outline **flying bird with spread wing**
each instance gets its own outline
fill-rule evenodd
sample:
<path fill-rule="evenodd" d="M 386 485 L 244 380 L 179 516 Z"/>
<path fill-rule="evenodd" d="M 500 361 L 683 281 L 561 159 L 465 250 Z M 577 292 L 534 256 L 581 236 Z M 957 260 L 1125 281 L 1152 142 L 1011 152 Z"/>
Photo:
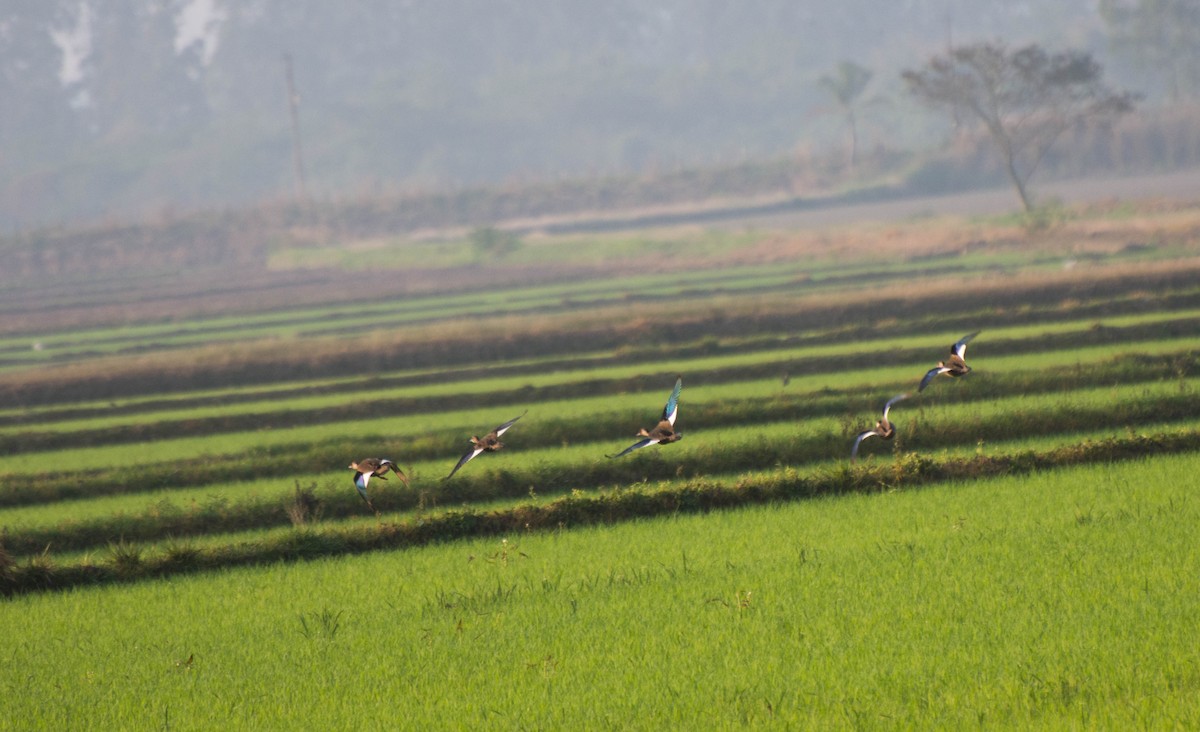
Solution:
<path fill-rule="evenodd" d="M 894 404 L 909 397 L 908 392 L 894 396 L 886 402 L 881 419 L 877 421 L 873 429 L 860 432 L 856 437 L 851 454 L 851 463 L 856 460 L 859 447 L 862 441 L 872 436 L 877 436 L 884 440 L 891 440 L 895 434 L 895 427 L 889 420 L 889 412 Z"/>
<path fill-rule="evenodd" d="M 972 369 L 965 362 L 966 345 L 981 332 L 977 331 L 963 337 L 950 347 L 950 357 L 945 361 L 939 362 L 937 366 L 929 370 L 922 379 L 917 392 L 923 391 L 936 376 L 943 374 L 957 378 L 969 373 Z"/>
<path fill-rule="evenodd" d="M 392 460 L 377 458 L 367 458 L 360 461 L 351 463 L 348 468 L 355 471 L 354 483 L 359 494 L 372 512 L 378 513 L 367 494 L 367 487 L 371 477 L 376 477 L 382 480 L 387 480 L 386 475 L 391 470 L 406 486 L 410 485 L 408 478 Z"/>
<path fill-rule="evenodd" d="M 682 438 L 682 433 L 675 431 L 674 426 L 678 412 L 678 404 L 682 386 L 682 377 L 679 376 L 673 390 L 665 406 L 660 420 L 656 426 L 650 430 L 643 428 L 637 434 L 643 439 L 615 455 L 609 455 L 608 458 L 618 458 L 638 449 L 657 444 L 667 444 L 677 441 Z"/>
<path fill-rule="evenodd" d="M 462 467 L 471 460 L 484 452 L 493 452 L 500 449 L 504 446 L 499 438 L 521 418 L 525 413 L 508 421 L 493 430 L 482 438 L 471 436 L 472 449 L 465 453 L 443 481 L 447 480 L 451 477 Z"/>

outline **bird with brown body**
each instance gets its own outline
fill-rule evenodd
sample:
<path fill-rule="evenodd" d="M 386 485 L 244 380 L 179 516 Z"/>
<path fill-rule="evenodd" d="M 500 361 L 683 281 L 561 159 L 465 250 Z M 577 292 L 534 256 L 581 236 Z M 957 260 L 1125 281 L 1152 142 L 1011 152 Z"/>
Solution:
<path fill-rule="evenodd" d="M 957 378 L 969 373 L 972 369 L 965 362 L 965 354 L 967 345 L 980 331 L 976 331 L 960 339 L 950 347 L 950 357 L 945 361 L 939 362 L 937 366 L 927 372 L 920 382 L 918 392 L 923 391 L 936 376 L 943 374 Z"/>
<path fill-rule="evenodd" d="M 482 438 L 475 436 L 471 436 L 472 449 L 465 453 L 443 481 L 447 480 L 451 477 L 463 466 L 472 459 L 485 452 L 494 452 L 504 447 L 499 438 L 521 418 L 523 414 L 497 427 Z"/>
<path fill-rule="evenodd" d="M 895 396 L 886 402 L 881 419 L 877 421 L 874 429 L 861 432 L 856 437 L 851 454 L 851 462 L 855 462 L 861 442 L 871 436 L 877 436 L 884 440 L 891 440 L 895 434 L 895 427 L 889 420 L 889 412 L 892 406 L 897 402 L 908 398 L 910 394 L 904 393 Z"/>
<path fill-rule="evenodd" d="M 360 461 L 351 463 L 348 468 L 355 471 L 354 483 L 359 494 L 372 511 L 378 513 L 367 494 L 367 487 L 371 477 L 376 477 L 382 480 L 387 480 L 386 475 L 391 470 L 406 486 L 410 485 L 408 477 L 404 474 L 394 462 L 388 459 L 374 458 L 367 458 Z"/>
<path fill-rule="evenodd" d="M 677 441 L 682 438 L 682 433 L 675 431 L 674 426 L 678 411 L 678 403 L 682 386 L 682 377 L 678 377 L 672 393 L 665 406 L 660 420 L 656 426 L 649 430 L 643 428 L 639 430 L 638 436 L 645 438 L 617 454 L 607 456 L 611 458 L 619 458 L 635 450 L 655 444 L 667 444 Z"/>

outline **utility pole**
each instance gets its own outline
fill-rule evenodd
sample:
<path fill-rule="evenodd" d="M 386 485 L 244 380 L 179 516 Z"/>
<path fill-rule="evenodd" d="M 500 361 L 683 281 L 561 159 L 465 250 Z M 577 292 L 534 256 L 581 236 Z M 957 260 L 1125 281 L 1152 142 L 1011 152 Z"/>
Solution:
<path fill-rule="evenodd" d="M 301 201 L 307 202 L 308 198 L 302 150 L 298 111 L 299 96 L 295 89 L 292 58 L 290 53 L 285 53 L 283 57 L 285 68 L 286 81 L 292 133 L 294 173 L 296 194 Z"/>

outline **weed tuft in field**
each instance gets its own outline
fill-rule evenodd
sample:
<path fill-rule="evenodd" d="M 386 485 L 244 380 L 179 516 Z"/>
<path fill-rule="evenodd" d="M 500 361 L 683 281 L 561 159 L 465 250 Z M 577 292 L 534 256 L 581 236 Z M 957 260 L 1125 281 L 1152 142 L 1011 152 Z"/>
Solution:
<path fill-rule="evenodd" d="M 4 539 L 0 538 L 0 582 L 7 582 L 12 580 L 13 571 L 17 569 L 17 564 L 13 559 L 4 546 Z"/>
<path fill-rule="evenodd" d="M 307 639 L 322 638 L 329 640 L 335 639 L 342 626 L 342 618 L 344 611 L 340 610 L 335 613 L 327 607 L 318 612 L 314 612 L 298 615 L 301 627 L 298 632 Z"/>
<path fill-rule="evenodd" d="M 195 568 L 202 552 L 189 540 L 180 540 L 170 536 L 164 547 L 165 562 L 173 567 L 181 569 Z"/>
<path fill-rule="evenodd" d="M 30 556 L 20 576 L 21 583 L 28 587 L 43 589 L 48 589 L 54 585 L 56 567 L 50 555 L 50 548 L 48 544 L 41 553 Z"/>
<path fill-rule="evenodd" d="M 14 582 L 16 565 L 15 561 L 5 548 L 3 541 L 0 541 L 0 593 L 7 594 Z"/>
<path fill-rule="evenodd" d="M 322 511 L 322 502 L 315 494 L 316 483 L 312 483 L 307 487 L 301 487 L 300 482 L 296 479 L 294 497 L 286 504 L 286 512 L 293 526 L 300 527 L 310 522 L 319 521 Z"/>
<path fill-rule="evenodd" d="M 116 542 L 110 542 L 108 546 L 112 565 L 118 574 L 127 575 L 134 574 L 142 565 L 142 549 L 136 545 L 127 542 L 122 538 Z"/>

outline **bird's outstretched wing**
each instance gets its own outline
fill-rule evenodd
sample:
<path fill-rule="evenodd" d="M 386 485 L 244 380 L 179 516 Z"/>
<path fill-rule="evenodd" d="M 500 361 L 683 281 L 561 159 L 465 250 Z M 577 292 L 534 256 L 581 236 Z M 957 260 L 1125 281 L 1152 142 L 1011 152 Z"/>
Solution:
<path fill-rule="evenodd" d="M 674 426 L 678 410 L 678 403 L 681 392 L 682 384 L 682 378 L 680 375 L 677 380 L 671 395 L 664 408 L 662 416 L 662 420 L 666 421 L 672 426 Z"/>
<path fill-rule="evenodd" d="M 883 419 L 887 420 L 891 408 L 895 403 L 908 398 L 911 394 L 905 393 L 894 396 L 886 402 L 883 411 Z"/>
<path fill-rule="evenodd" d="M 878 435 L 874 430 L 867 430 L 858 434 L 853 445 L 851 455 L 851 462 L 856 460 L 858 450 L 860 445 L 863 440 L 871 436 Z"/>
<path fill-rule="evenodd" d="M 481 446 L 472 450 L 463 455 L 454 467 L 446 477 L 442 479 L 443 481 L 447 480 L 451 477 L 464 465 L 475 457 L 485 451 Z"/>
<path fill-rule="evenodd" d="M 383 459 L 380 464 L 380 468 L 386 466 L 404 483 L 406 487 L 411 487 L 409 478 L 394 462 L 389 459 Z M 381 474 L 379 477 L 384 478 Z"/>
<path fill-rule="evenodd" d="M 929 370 L 922 379 L 918 388 L 918 392 L 923 391 L 933 379 L 935 377 L 940 374 L 948 372 L 950 369 L 943 366 L 939 366 Z"/>
<path fill-rule="evenodd" d="M 498 437 L 502 435 L 522 417 L 528 412 L 523 412 L 522 414 L 512 419 L 497 427 L 494 431 L 497 436 Z"/>
<path fill-rule="evenodd" d="M 368 496 L 366 488 L 370 475 L 369 473 L 357 473 L 355 477 L 355 483 L 358 493 L 369 509 L 373 512 L 377 514 L 379 513 Z"/>
<path fill-rule="evenodd" d="M 635 450 L 652 445 L 657 444 L 661 441 L 657 438 L 646 438 L 630 446 L 621 452 L 615 455 L 608 455 L 607 457 L 614 459 L 619 458 Z"/>
<path fill-rule="evenodd" d="M 354 481 L 357 491 L 364 501 L 368 500 L 366 489 L 369 481 L 370 473 L 357 472 L 354 478 Z"/>
<path fill-rule="evenodd" d="M 965 354 L 967 345 L 972 339 L 978 335 L 980 331 L 976 331 L 961 338 L 951 347 L 951 351 L 960 358 L 965 360 Z"/>

